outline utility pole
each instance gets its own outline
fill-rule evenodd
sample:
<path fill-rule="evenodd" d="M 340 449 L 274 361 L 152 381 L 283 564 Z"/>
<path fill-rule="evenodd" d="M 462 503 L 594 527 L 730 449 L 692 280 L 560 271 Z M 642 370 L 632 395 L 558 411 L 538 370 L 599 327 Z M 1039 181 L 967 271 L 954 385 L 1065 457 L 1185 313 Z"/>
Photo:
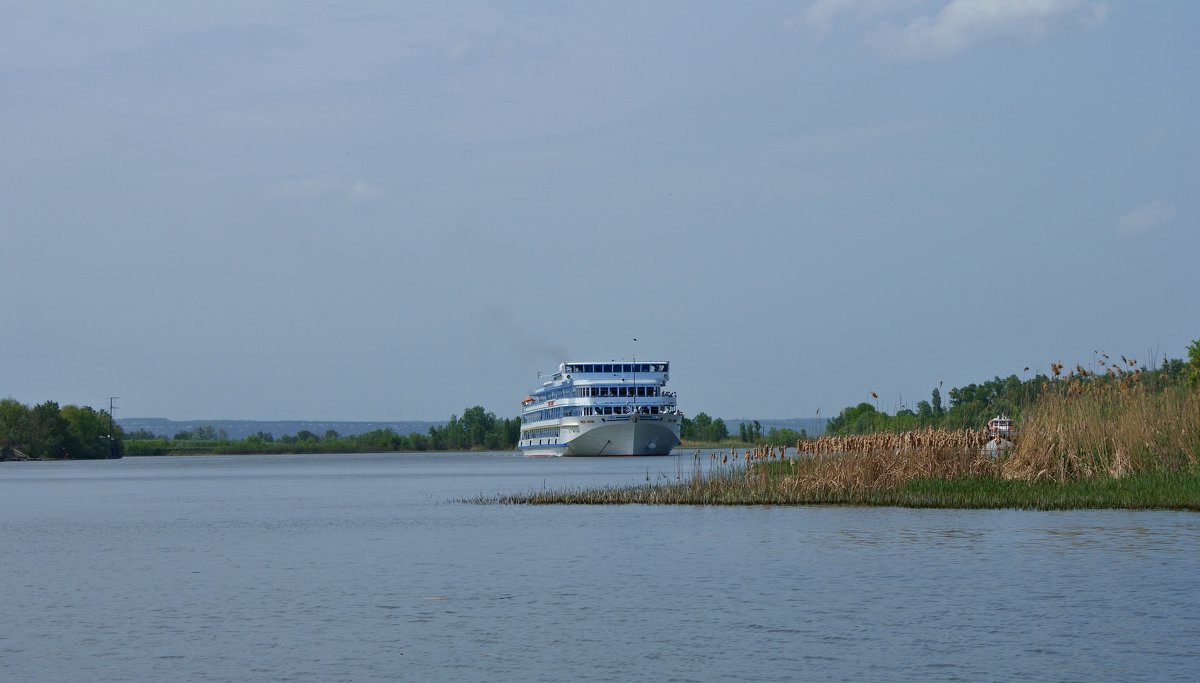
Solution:
<path fill-rule="evenodd" d="M 115 422 L 114 418 L 115 406 L 115 401 L 121 397 L 111 396 L 109 398 L 110 403 L 109 414 L 109 427 L 108 442 L 110 450 L 110 458 L 115 459 L 118 457 L 117 448 L 117 443 L 115 437 Z"/>

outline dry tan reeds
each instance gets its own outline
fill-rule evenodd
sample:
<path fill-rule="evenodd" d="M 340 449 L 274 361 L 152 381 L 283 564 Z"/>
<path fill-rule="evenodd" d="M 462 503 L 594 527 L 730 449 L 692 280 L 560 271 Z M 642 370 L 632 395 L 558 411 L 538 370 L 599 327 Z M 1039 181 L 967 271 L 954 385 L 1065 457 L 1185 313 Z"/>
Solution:
<path fill-rule="evenodd" d="M 802 441 L 797 444 L 797 456 L 778 484 L 788 490 L 799 492 L 828 491 L 859 491 L 891 489 L 917 478 L 934 478 L 951 479 L 967 476 L 998 475 L 997 463 L 983 455 L 983 447 L 988 441 L 987 435 L 980 431 L 927 429 L 908 432 L 842 436 L 824 436 L 811 441 Z"/>
<path fill-rule="evenodd" d="M 982 431 L 925 429 L 920 431 L 847 436 L 826 436 L 813 440 L 798 440 L 794 457 L 790 457 L 785 447 L 767 445 L 710 455 L 710 466 L 707 474 L 701 476 L 697 452 L 697 467 L 691 481 L 693 486 L 718 490 L 728 487 L 759 487 L 775 489 L 788 495 L 818 492 L 858 492 L 891 489 L 917 478 L 955 479 L 966 476 L 1000 476 L 998 461 L 984 456 L 983 447 L 989 439 Z"/>
<path fill-rule="evenodd" d="M 986 433 L 979 430 L 951 430 L 926 428 L 919 430 L 897 433 L 879 433 L 863 435 L 825 436 L 812 440 L 797 442 L 797 451 L 814 456 L 841 454 L 849 455 L 864 454 L 907 454 L 949 451 L 958 452 L 977 452 L 989 441 Z"/>
<path fill-rule="evenodd" d="M 1200 467 L 1200 391 L 1181 385 L 1149 390 L 1141 380 L 1142 372 L 1136 370 L 1132 372 L 1116 372 L 1106 379 L 1069 379 L 1059 391 L 1046 392 L 1022 417 L 1021 434 L 1014 451 L 1004 464 L 1003 476 L 1016 479 L 1064 481 L 1081 478 L 1110 477 L 1117 478 L 1136 473 L 1195 471 Z"/>

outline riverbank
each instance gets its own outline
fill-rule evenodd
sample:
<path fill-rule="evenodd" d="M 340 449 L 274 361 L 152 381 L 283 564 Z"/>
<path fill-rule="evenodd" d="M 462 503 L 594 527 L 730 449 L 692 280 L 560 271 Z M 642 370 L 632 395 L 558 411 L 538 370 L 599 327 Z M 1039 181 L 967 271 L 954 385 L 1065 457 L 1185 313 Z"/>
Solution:
<path fill-rule="evenodd" d="M 218 442 L 202 445 L 176 446 L 169 442 L 155 441 L 144 443 L 126 441 L 126 457 L 173 456 L 222 456 L 233 455 L 240 456 L 263 455 L 336 455 L 384 453 L 401 455 L 427 453 L 486 452 L 517 450 L 513 448 L 488 448 L 481 446 L 462 448 L 431 448 L 415 449 L 373 444 L 348 444 L 344 440 L 337 443 L 312 442 L 264 443 L 248 446 L 241 442 Z"/>

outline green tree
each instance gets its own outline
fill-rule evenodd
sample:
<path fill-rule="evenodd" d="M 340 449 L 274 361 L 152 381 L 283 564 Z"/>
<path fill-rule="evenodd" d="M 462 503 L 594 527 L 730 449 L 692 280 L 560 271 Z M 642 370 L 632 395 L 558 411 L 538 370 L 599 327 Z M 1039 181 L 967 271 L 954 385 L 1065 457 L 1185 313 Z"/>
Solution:
<path fill-rule="evenodd" d="M 465 441 L 462 445 L 466 447 L 475 447 L 486 446 L 488 442 L 488 435 L 495 431 L 497 427 L 497 418 L 493 413 L 485 411 L 484 407 L 476 405 L 465 410 L 461 422 L 462 433 Z"/>
<path fill-rule="evenodd" d="M 934 414 L 931 403 L 927 401 L 922 400 L 917 403 L 917 415 L 921 423 L 926 425 L 931 424 L 934 420 Z"/>
<path fill-rule="evenodd" d="M 698 412 L 693 419 L 687 420 L 686 433 L 681 426 L 681 437 L 690 440 L 707 440 L 712 423 L 712 418 L 704 412 Z"/>
<path fill-rule="evenodd" d="M 97 411 L 88 406 L 80 407 L 68 405 L 61 408 L 61 414 L 68 424 L 69 439 L 76 451 L 71 453 L 71 457 L 92 459 L 119 456 L 124 452 L 121 427 L 110 421 L 107 412 Z"/>
<path fill-rule="evenodd" d="M 766 439 L 768 444 L 779 446 L 794 446 L 802 437 L 801 433 L 789 428 L 779 428 L 771 427 L 768 432 Z"/>
<path fill-rule="evenodd" d="M 1188 347 L 1188 357 L 1189 377 L 1190 383 L 1194 386 L 1200 385 L 1200 338 L 1190 343 Z"/>
<path fill-rule="evenodd" d="M 728 438 L 728 429 L 722 418 L 715 418 L 710 425 L 706 440 L 712 442 L 722 441 Z"/>
<path fill-rule="evenodd" d="M 873 404 L 864 401 L 856 406 L 844 409 L 827 423 L 826 433 L 834 435 L 865 434 L 883 430 L 886 424 L 886 415 L 879 413 Z"/>
<path fill-rule="evenodd" d="M 24 451 L 28 450 L 31 426 L 30 419 L 30 412 L 28 407 L 12 398 L 0 399 L 0 447 L 9 447 Z"/>
<path fill-rule="evenodd" d="M 53 401 L 46 401 L 33 407 L 30 413 L 30 440 L 28 454 L 35 457 L 61 458 L 71 456 L 73 451 L 77 455 L 80 450 L 78 440 L 72 437 L 69 432 L 70 425 L 62 415 L 59 405 Z"/>

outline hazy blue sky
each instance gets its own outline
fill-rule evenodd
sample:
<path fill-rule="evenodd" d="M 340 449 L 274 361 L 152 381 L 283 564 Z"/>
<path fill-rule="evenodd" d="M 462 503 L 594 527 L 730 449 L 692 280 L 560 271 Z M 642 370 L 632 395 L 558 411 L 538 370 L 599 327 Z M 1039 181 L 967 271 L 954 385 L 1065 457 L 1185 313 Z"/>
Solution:
<path fill-rule="evenodd" d="M 1200 179 L 1200 4 L 1186 0 L 818 0 L 814 2 L 210 2 L 0 2 L 0 396 L 99 406 L 120 395 L 118 417 L 297 419 L 441 419 L 475 403 L 509 416 L 542 372 L 567 359 L 655 358 L 673 361 L 672 384 L 686 413 L 762 417 L 830 415 L 877 392 L 885 409 L 925 397 L 940 380 L 948 387 L 1063 361 L 1088 363 L 1095 349 L 1146 359 L 1151 351 L 1179 358 L 1200 331 L 1198 196 Z"/>

